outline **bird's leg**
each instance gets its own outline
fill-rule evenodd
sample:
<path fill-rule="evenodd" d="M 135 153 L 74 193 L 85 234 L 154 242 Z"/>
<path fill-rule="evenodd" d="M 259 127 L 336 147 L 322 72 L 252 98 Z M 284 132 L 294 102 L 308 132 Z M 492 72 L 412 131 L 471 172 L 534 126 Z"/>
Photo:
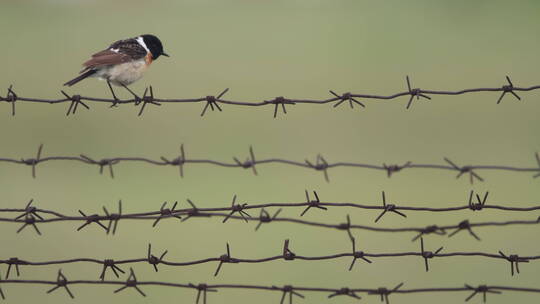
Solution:
<path fill-rule="evenodd" d="M 138 105 L 140 103 L 141 99 L 141 98 L 137 96 L 134 92 L 125 85 L 124 84 L 120 84 L 133 95 L 135 99 L 135 105 Z"/>
<path fill-rule="evenodd" d="M 116 96 L 114 91 L 109 81 L 110 80 L 107 80 L 107 84 L 112 94 L 114 101 L 112 105 L 110 106 L 113 107 L 117 106 L 117 101 L 119 100 Z"/>

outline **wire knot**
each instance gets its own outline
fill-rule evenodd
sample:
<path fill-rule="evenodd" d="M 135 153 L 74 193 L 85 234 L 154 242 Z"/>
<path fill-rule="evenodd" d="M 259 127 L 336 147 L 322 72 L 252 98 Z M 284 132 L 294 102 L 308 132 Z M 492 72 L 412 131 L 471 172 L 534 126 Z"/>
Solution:
<path fill-rule="evenodd" d="M 160 215 L 159 216 L 154 222 L 152 226 L 153 227 L 155 227 L 163 218 L 174 217 L 180 220 L 181 220 L 181 216 L 179 215 L 175 209 L 178 203 L 177 201 L 173 204 L 172 208 L 165 208 L 167 204 L 166 200 L 161 206 L 159 211 Z"/>
<path fill-rule="evenodd" d="M 62 90 L 61 89 L 61 93 L 68 99 L 66 100 L 71 100 L 71 101 L 70 105 L 66 114 L 66 116 L 69 116 L 69 114 L 75 114 L 78 106 L 79 104 L 86 108 L 87 109 L 89 109 L 89 106 L 85 104 L 82 100 L 82 99 L 81 95 L 73 95 L 71 96 Z"/>
<path fill-rule="evenodd" d="M 385 287 L 380 287 L 374 290 L 368 291 L 368 294 L 371 295 L 379 295 L 381 300 L 381 301 L 385 301 L 386 304 L 389 304 L 389 298 L 388 300 L 389 295 L 398 290 L 404 283 L 401 283 L 397 285 L 397 286 L 390 290 Z"/>
<path fill-rule="evenodd" d="M 324 176 L 326 181 L 329 182 L 329 178 L 327 170 L 329 167 L 329 165 L 325 159 L 324 159 L 321 154 L 317 155 L 316 161 L 317 162 L 313 163 L 306 159 L 305 161 L 308 166 L 309 167 L 318 171 L 322 171 L 324 172 Z"/>
<path fill-rule="evenodd" d="M 244 209 L 247 205 L 247 203 L 241 204 L 236 204 L 236 201 L 237 195 L 235 194 L 232 201 L 231 206 L 231 212 L 223 219 L 222 223 L 224 223 L 228 220 L 236 213 L 238 213 L 246 223 L 248 222 L 248 218 L 252 218 L 251 217 Z"/>
<path fill-rule="evenodd" d="M 200 117 L 204 116 L 209 106 L 211 110 L 214 111 L 214 106 L 221 112 L 222 110 L 218 102 L 220 99 L 229 89 L 228 88 L 224 90 L 216 97 L 212 95 L 209 95 L 204 98 L 204 99 L 206 102 L 206 104 L 202 111 Z"/>
<path fill-rule="evenodd" d="M 137 279 L 134 272 L 132 268 L 130 268 L 130 274 L 127 279 L 124 286 L 114 291 L 114 293 L 117 293 L 127 288 L 134 288 L 140 294 L 144 297 L 146 297 L 146 294 L 137 286 L 138 284 Z"/>
<path fill-rule="evenodd" d="M 357 299 L 361 299 L 361 297 L 357 295 L 354 291 L 347 287 L 344 287 L 329 295 L 328 298 L 331 298 L 337 296 L 347 296 L 352 297 Z"/>
<path fill-rule="evenodd" d="M 406 215 L 403 213 L 397 210 L 397 206 L 396 205 L 391 203 L 387 203 L 386 200 L 385 191 L 382 191 L 383 209 L 383 210 L 375 220 L 375 223 L 379 221 L 382 217 L 382 216 L 386 214 L 386 212 L 392 212 L 397 214 L 401 216 L 406 218 Z"/>
<path fill-rule="evenodd" d="M 479 194 L 476 194 L 477 203 L 474 203 L 473 200 L 474 192 L 475 191 L 471 190 L 469 196 L 468 205 L 470 210 L 474 211 L 478 211 L 482 210 L 485 205 L 486 202 L 489 194 L 489 192 L 485 192 L 484 197 L 482 198 L 480 198 Z"/>
<path fill-rule="evenodd" d="M 406 109 L 409 109 L 412 104 L 414 98 L 415 96 L 418 101 L 420 98 L 421 97 L 429 100 L 432 98 L 422 93 L 423 91 L 419 88 L 412 88 L 410 81 L 409 76 L 406 76 L 407 87 L 408 89 L 408 93 L 410 96 Z"/>
<path fill-rule="evenodd" d="M 68 294 L 73 300 L 74 296 L 68 287 L 68 283 L 69 283 L 66 276 L 62 274 L 61 270 L 59 270 L 57 275 L 56 286 L 47 291 L 47 293 L 50 293 L 54 291 L 59 288 L 64 288 Z"/>
<path fill-rule="evenodd" d="M 507 79 L 508 84 L 501 86 L 502 92 L 500 96 L 497 101 L 497 104 L 499 104 L 502 100 L 504 96 L 508 93 L 512 94 L 517 100 L 521 100 L 521 97 L 515 93 L 514 88 L 515 88 L 512 82 L 509 77 L 510 76 L 506 76 L 506 81 Z"/>
<path fill-rule="evenodd" d="M 485 180 L 472 170 L 475 169 L 471 166 L 463 166 L 461 167 L 459 166 L 449 159 L 445 157 L 444 160 L 455 170 L 459 172 L 456 176 L 456 179 L 460 178 L 463 174 L 467 173 L 469 174 L 470 182 L 472 185 L 474 182 L 475 177 L 478 180 L 483 182 Z"/>
<path fill-rule="evenodd" d="M 274 99 L 265 101 L 265 103 L 274 104 L 274 113 L 273 117 L 275 118 L 277 117 L 278 107 L 280 105 L 281 105 L 283 113 L 286 114 L 287 114 L 285 104 L 289 104 L 293 105 L 296 103 L 292 101 L 287 99 L 282 96 L 275 98 Z"/>
<path fill-rule="evenodd" d="M 405 168 L 409 167 L 409 166 L 413 163 L 409 161 L 402 165 L 401 166 L 396 164 L 392 165 L 388 165 L 385 163 L 383 163 L 384 170 L 385 168 L 387 172 L 387 176 L 391 178 L 392 174 L 400 171 Z"/>
<path fill-rule="evenodd" d="M 467 284 L 465 284 L 465 287 L 473 291 L 473 293 L 468 296 L 465 300 L 467 302 L 472 298 L 478 293 L 482 293 L 483 295 L 483 301 L 485 304 L 486 300 L 486 294 L 489 293 L 497 294 L 501 294 L 501 292 L 500 291 L 492 290 L 486 285 L 480 285 L 477 287 L 473 287 Z"/>
<path fill-rule="evenodd" d="M 86 221 L 81 226 L 77 228 L 77 231 L 79 231 L 88 225 L 95 223 L 101 227 L 106 231 L 108 230 L 106 226 L 103 225 L 100 221 L 102 217 L 100 215 L 96 214 L 94 214 L 87 216 L 83 211 L 79 210 L 79 213 L 84 217 Z"/>
<path fill-rule="evenodd" d="M 436 225 L 430 225 L 420 230 L 418 235 L 413 238 L 412 240 L 413 242 L 417 240 L 419 238 L 424 235 L 433 233 L 439 235 L 446 235 L 446 233 L 445 229 L 441 228 Z"/>
<path fill-rule="evenodd" d="M 512 254 L 508 256 L 506 255 L 501 251 L 499 251 L 499 254 L 510 263 L 511 267 L 511 274 L 513 277 L 514 273 L 514 264 L 515 266 L 516 271 L 518 274 L 520 273 L 519 268 L 519 263 L 527 263 L 530 261 L 527 259 L 519 257 L 517 254 Z"/>
<path fill-rule="evenodd" d="M 237 165 L 245 169 L 252 168 L 254 175 L 257 175 L 257 171 L 255 167 L 255 166 L 257 162 L 256 162 L 253 150 L 253 149 L 250 145 L 249 154 L 250 154 L 248 158 L 243 162 L 241 162 L 238 158 L 234 157 L 233 158 Z"/>
<path fill-rule="evenodd" d="M 429 270 L 428 259 L 430 259 L 436 256 L 439 252 L 443 250 L 443 247 L 438 248 L 435 252 L 429 251 L 424 250 L 424 242 L 422 237 L 421 239 L 421 255 L 424 260 L 426 272 L 430 271 Z"/>
<path fill-rule="evenodd" d="M 308 205 L 303 211 L 301 214 L 302 217 L 310 208 L 316 208 L 324 210 L 327 210 L 328 208 L 321 205 L 321 202 L 316 191 L 313 191 L 313 193 L 315 197 L 314 201 L 310 199 L 309 194 L 307 190 L 305 190 L 306 202 Z"/>
<path fill-rule="evenodd" d="M 158 272 L 158 270 L 157 265 L 161 263 L 162 262 L 164 257 L 168 252 L 167 250 L 164 251 L 159 258 L 151 253 L 152 249 L 151 248 L 151 244 L 149 244 L 148 247 L 147 256 L 147 260 L 149 264 L 153 266 L 156 272 Z"/>
<path fill-rule="evenodd" d="M 16 273 L 17 276 L 20 276 L 20 272 L 19 265 L 25 265 L 29 264 L 25 261 L 21 260 L 16 257 L 13 257 L 8 260 L 3 263 L 5 263 L 9 266 L 8 267 L 6 275 L 6 279 L 10 278 L 9 277 L 12 266 L 14 266 Z"/>
<path fill-rule="evenodd" d="M 354 104 L 360 105 L 361 107 L 365 108 L 365 105 L 359 101 L 355 99 L 353 95 L 349 92 L 344 93 L 341 95 L 336 94 L 334 91 L 330 90 L 329 92 L 336 97 L 339 101 L 334 104 L 333 107 L 335 108 L 341 105 L 343 102 L 348 101 L 349 105 L 352 110 L 354 108 Z"/>
<path fill-rule="evenodd" d="M 118 267 L 113 259 L 105 259 L 104 258 L 102 271 L 99 278 L 103 281 L 105 278 L 106 269 L 110 267 L 113 272 L 118 279 L 119 275 L 118 272 L 125 273 L 122 269 Z"/>
<path fill-rule="evenodd" d="M 227 242 L 226 245 L 226 254 L 221 255 L 219 258 L 220 261 L 216 270 L 214 274 L 214 276 L 217 276 L 218 275 L 223 264 L 224 263 L 238 263 L 238 261 L 237 261 L 231 257 L 230 248 L 229 244 Z"/>

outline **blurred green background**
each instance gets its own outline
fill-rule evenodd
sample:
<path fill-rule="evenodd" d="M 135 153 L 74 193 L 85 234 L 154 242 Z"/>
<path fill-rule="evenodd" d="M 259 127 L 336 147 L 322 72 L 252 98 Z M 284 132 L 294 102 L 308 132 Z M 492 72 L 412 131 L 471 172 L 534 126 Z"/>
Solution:
<path fill-rule="evenodd" d="M 503 85 L 508 74 L 519 87 L 539 84 L 540 4 L 536 1 L 328 1 L 305 0 L 273 1 L 73 1 L 69 0 L 5 1 L 0 2 L 0 30 L 1 44 L 0 87 L 14 86 L 14 91 L 25 97 L 60 97 L 61 84 L 75 76 L 88 56 L 118 39 L 149 33 L 159 35 L 170 58 L 160 58 L 133 88 L 141 94 L 145 86 L 153 85 L 157 97 L 188 98 L 215 94 L 230 86 L 229 99 L 259 100 L 282 96 L 293 98 L 328 98 L 328 91 L 390 94 L 405 89 L 405 75 L 410 75 L 415 87 L 450 90 Z M 152 158 L 176 155 L 181 142 L 186 145 L 187 156 L 232 161 L 232 155 L 243 159 L 252 144 L 258 158 L 280 157 L 302 161 L 322 153 L 329 162 L 342 161 L 402 163 L 408 161 L 440 164 L 446 155 L 460 164 L 498 164 L 534 166 L 534 152 L 540 150 L 539 92 L 523 92 L 521 103 L 509 96 L 496 106 L 497 93 L 480 93 L 455 97 L 435 96 L 431 102 L 415 102 L 409 112 L 404 109 L 407 98 L 385 102 L 366 100 L 367 109 L 304 105 L 288 107 L 288 115 L 272 119 L 273 108 L 248 108 L 223 105 L 223 112 L 211 112 L 201 119 L 202 104 L 150 106 L 140 118 L 132 105 L 109 109 L 107 105 L 91 104 L 91 110 L 80 109 L 75 116 L 65 117 L 68 104 L 58 105 L 17 103 L 17 117 L 10 117 L 10 104 L 0 103 L 1 157 L 33 157 L 40 142 L 45 144 L 44 155 L 141 156 Z M 342 168 L 330 170 L 331 183 L 309 170 L 278 165 L 260 166 L 258 178 L 248 170 L 199 165 L 185 166 L 185 178 L 180 180 L 176 169 L 126 163 L 116 166 L 115 179 L 97 174 L 99 169 L 76 163 L 50 162 L 37 167 L 37 179 L 31 179 L 30 168 L 1 163 L 0 182 L 2 207 L 22 208 L 31 197 L 37 206 L 76 215 L 78 208 L 90 214 L 100 212 L 103 204 L 114 210 L 117 199 L 123 199 L 125 212 L 156 210 L 163 201 L 180 201 L 183 208 L 190 197 L 201 207 L 226 206 L 235 192 L 242 203 L 296 202 L 304 199 L 303 189 L 317 190 L 322 200 L 379 203 L 381 189 L 396 204 L 446 206 L 465 203 L 470 190 L 491 192 L 489 202 L 524 206 L 539 205 L 540 186 L 529 174 L 479 171 L 486 182 L 469 186 L 467 178 L 456 180 L 453 172 L 412 170 L 398 173 L 388 180 L 384 172 Z M 287 224 L 269 224 L 254 232 L 255 223 L 213 220 L 163 221 L 153 230 L 150 222 L 121 221 L 117 236 L 107 236 L 95 225 L 76 233 L 77 223 L 39 225 L 44 235 L 38 236 L 29 228 L 16 235 L 17 225 L 0 224 L 1 258 L 17 257 L 36 261 L 84 256 L 117 259 L 145 257 L 148 241 L 158 253 L 168 248 L 168 259 L 178 261 L 220 256 L 229 241 L 234 257 L 254 258 L 280 254 L 283 240 L 290 237 L 293 251 L 303 255 L 323 255 L 351 250 L 345 233 Z M 375 259 L 373 264 L 358 263 L 352 272 L 346 271 L 351 259 L 321 262 L 279 261 L 263 264 L 225 264 L 218 278 L 211 276 L 218 263 L 179 268 L 161 267 L 158 274 L 147 264 L 134 265 L 139 280 L 191 282 L 376 288 L 406 282 L 405 288 L 487 284 L 540 287 L 538 262 L 521 265 L 521 274 L 511 277 L 508 261 L 458 257 L 432 260 L 427 274 L 421 258 Z M 46 286 L 3 285 L 9 303 L 193 303 L 196 291 L 146 286 L 147 299 L 132 290 L 113 295 L 114 287 L 71 286 L 77 298 L 72 300 L 61 290 L 45 296 Z M 477 242 L 464 231 L 453 237 L 426 236 L 428 249 L 444 246 L 446 251 L 484 251 L 539 255 L 537 226 L 476 229 L 483 242 Z M 447 214 L 407 213 L 407 220 L 389 213 L 377 224 L 384 227 L 454 224 L 466 218 L 472 221 L 519 219 L 534 219 L 538 214 L 485 211 Z M 410 241 L 414 234 L 389 234 L 354 231 L 359 247 L 368 252 L 417 251 L 420 245 Z M 281 293 L 223 290 L 209 295 L 209 303 L 278 303 Z M 336 208 L 327 211 L 311 210 L 304 218 L 315 221 L 342 222 L 348 212 L 354 223 L 372 224 L 377 212 Z M 461 303 L 469 293 L 392 295 L 391 303 Z M 97 279 L 102 268 L 84 263 L 61 266 L 68 279 Z M 105 83 L 92 79 L 66 90 L 73 94 L 109 97 Z M 506 292 L 501 295 L 488 295 L 489 303 L 537 303 L 538 295 Z M 58 266 L 21 267 L 21 278 L 54 279 Z M 327 299 L 325 294 L 309 293 L 297 303 L 354 303 L 352 297 Z M 295 218 L 302 210 L 288 210 L 281 215 Z M 363 296 L 364 303 L 379 303 L 377 296 Z M 122 90 L 116 90 L 124 98 L 130 97 Z M 480 303 L 480 295 L 470 302 Z"/>

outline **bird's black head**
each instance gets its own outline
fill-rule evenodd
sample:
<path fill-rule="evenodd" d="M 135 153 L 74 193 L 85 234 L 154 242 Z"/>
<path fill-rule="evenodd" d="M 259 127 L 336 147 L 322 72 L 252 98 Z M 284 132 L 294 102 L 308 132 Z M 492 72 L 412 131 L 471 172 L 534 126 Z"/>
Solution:
<path fill-rule="evenodd" d="M 155 60 L 160 56 L 163 55 L 169 57 L 169 55 L 163 52 L 163 47 L 161 42 L 156 36 L 149 34 L 144 34 L 146 35 L 141 35 L 142 38 L 148 49 L 149 49 L 152 54 L 152 59 Z"/>

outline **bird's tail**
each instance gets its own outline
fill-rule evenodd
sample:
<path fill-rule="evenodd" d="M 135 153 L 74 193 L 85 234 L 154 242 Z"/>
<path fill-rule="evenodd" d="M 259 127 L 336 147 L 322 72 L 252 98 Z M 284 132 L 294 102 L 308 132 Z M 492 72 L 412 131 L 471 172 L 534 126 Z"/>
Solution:
<path fill-rule="evenodd" d="M 81 74 L 75 78 L 65 83 L 64 86 L 71 86 L 88 77 L 96 73 L 96 70 L 89 70 Z"/>

